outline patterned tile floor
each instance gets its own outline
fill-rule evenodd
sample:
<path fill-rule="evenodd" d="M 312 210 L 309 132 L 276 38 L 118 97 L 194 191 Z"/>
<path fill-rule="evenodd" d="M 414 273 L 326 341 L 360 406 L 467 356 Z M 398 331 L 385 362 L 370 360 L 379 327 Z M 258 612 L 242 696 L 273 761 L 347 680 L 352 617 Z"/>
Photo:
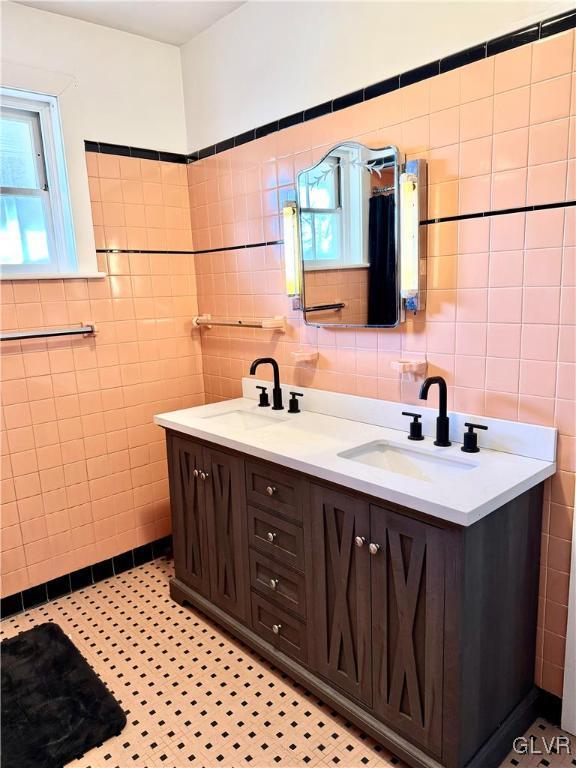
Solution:
<path fill-rule="evenodd" d="M 168 595 L 168 581 L 172 573 L 172 563 L 162 558 L 1 622 L 0 635 L 3 639 L 45 621 L 55 621 L 63 628 L 127 712 L 128 723 L 121 735 L 112 739 L 70 764 L 76 768 L 178 768 L 193 766 L 200 768 L 256 768 L 328 766 L 344 768 L 403 766 L 401 762 L 304 690 L 201 615 L 175 604 Z M 575 755 L 509 755 L 503 766 L 575 768 Z M 542 746 L 541 738 L 562 732 L 543 721 L 537 721 L 530 731 Z"/>

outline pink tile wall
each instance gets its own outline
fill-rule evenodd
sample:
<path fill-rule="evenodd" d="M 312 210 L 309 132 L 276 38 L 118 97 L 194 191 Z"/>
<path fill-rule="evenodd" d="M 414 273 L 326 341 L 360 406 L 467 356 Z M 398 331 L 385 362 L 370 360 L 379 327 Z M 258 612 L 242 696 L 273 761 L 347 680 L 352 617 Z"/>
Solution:
<path fill-rule="evenodd" d="M 199 310 L 221 315 L 251 317 L 285 314 L 290 318 L 287 335 L 244 329 L 204 329 L 202 346 L 205 390 L 208 401 L 240 395 L 240 381 L 254 357 L 272 353 L 280 362 L 285 382 L 405 402 L 416 402 L 417 386 L 400 380 L 389 364 L 400 357 L 428 358 L 430 374 L 439 373 L 448 380 L 450 406 L 461 411 L 557 426 L 559 430 L 558 473 L 547 485 L 544 512 L 539 625 L 536 680 L 548 690 L 561 695 L 576 460 L 575 389 L 575 320 L 576 224 L 574 207 L 432 225 L 429 229 L 427 310 L 394 331 L 307 328 L 284 295 L 282 246 L 233 250 L 196 256 Z M 192 232 L 196 248 L 215 248 L 280 239 L 279 203 L 281 191 L 295 188 L 295 173 L 319 159 L 334 143 L 353 138 L 373 147 L 395 143 L 409 156 L 429 159 L 429 217 L 436 217 L 575 199 L 576 107 L 574 32 L 570 31 L 546 40 L 516 49 L 200 161 L 189 167 Z M 297 364 L 290 353 L 302 347 L 320 351 L 318 365 Z"/>
<path fill-rule="evenodd" d="M 109 276 L 101 280 L 2 281 L 2 329 L 13 330 L 96 322 L 99 333 L 93 338 L 34 340 L 2 343 L 2 595 L 8 595 L 161 537 L 170 531 L 167 475 L 163 431 L 152 423 L 153 414 L 204 402 L 200 338 L 191 334 L 191 316 L 197 312 L 196 284 L 193 255 L 117 254 L 100 255 L 100 266 Z M 98 245 L 125 247 L 191 247 L 190 227 L 172 230 L 166 224 L 186 222 L 189 217 L 185 166 L 90 153 L 86 154 Z"/>
<path fill-rule="evenodd" d="M 354 324 L 365 325 L 368 315 L 368 268 L 333 269 L 329 270 L 321 269 L 307 271 L 305 279 L 306 297 L 306 307 L 325 304 L 344 303 L 344 307 L 337 310 L 328 310 L 313 313 L 314 322 Z"/>

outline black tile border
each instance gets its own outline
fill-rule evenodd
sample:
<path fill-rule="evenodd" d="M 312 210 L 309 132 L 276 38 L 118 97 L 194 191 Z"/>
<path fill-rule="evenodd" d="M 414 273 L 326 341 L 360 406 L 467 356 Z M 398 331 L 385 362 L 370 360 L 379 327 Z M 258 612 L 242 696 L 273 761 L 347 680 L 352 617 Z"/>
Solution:
<path fill-rule="evenodd" d="M 136 158 L 174 163 L 179 164 L 186 164 L 191 161 L 189 155 L 135 147 L 85 140 L 84 143 L 86 152 L 90 152 Z"/>
<path fill-rule="evenodd" d="M 442 74 L 456 69 L 487 57 L 487 42 L 464 50 L 448 56 L 440 60 L 440 73 Z"/>
<path fill-rule="evenodd" d="M 0 618 L 5 619 L 37 606 L 74 592 L 140 565 L 171 552 L 172 538 L 171 534 L 149 543 L 57 578 L 15 594 L 2 598 L 0 606 Z"/>
<path fill-rule="evenodd" d="M 490 57 L 502 52 L 576 27 L 576 9 L 575 9 L 498 37 L 485 41 L 469 48 L 365 87 L 277 120 L 264 126 L 257 127 L 240 135 L 195 152 L 188 156 L 188 162 L 192 162 L 225 150 L 220 148 L 224 145 L 227 150 L 270 133 L 269 126 L 276 125 L 279 130 L 329 114 L 387 93 L 482 59 Z"/>
<path fill-rule="evenodd" d="M 576 200 L 570 200 L 554 203 L 536 204 L 527 206 L 505 209 L 500 209 L 443 217 L 424 220 L 420 222 L 420 226 L 429 225 L 473 219 L 522 213 L 527 213 L 545 210 L 570 207 L 576 206 Z"/>
<path fill-rule="evenodd" d="M 85 151 L 95 152 L 184 164 L 192 163 L 212 156 L 297 124 L 323 116 L 372 99 L 384 94 L 453 70 L 465 65 L 559 33 L 576 27 L 576 9 L 574 9 L 499 37 L 492 39 L 368 86 L 255 128 L 188 154 L 180 154 L 85 140 Z"/>
<path fill-rule="evenodd" d="M 561 719 L 562 699 L 555 695 L 542 689 L 540 690 L 539 711 L 540 717 L 542 717 L 554 725 L 560 727 Z"/>
<path fill-rule="evenodd" d="M 576 200 L 571 200 L 553 203 L 537 204 L 521 207 L 493 210 L 426 219 L 420 222 L 420 226 L 426 226 L 451 222 L 455 222 L 473 219 L 484 218 L 521 213 L 527 213 L 551 209 L 572 207 L 576 206 Z M 111 254 L 116 253 L 133 253 L 161 255 L 194 255 L 215 253 L 271 246 L 283 245 L 284 241 L 280 240 L 225 246 L 216 248 L 185 251 L 167 251 L 128 249 L 98 249 L 97 253 Z"/>

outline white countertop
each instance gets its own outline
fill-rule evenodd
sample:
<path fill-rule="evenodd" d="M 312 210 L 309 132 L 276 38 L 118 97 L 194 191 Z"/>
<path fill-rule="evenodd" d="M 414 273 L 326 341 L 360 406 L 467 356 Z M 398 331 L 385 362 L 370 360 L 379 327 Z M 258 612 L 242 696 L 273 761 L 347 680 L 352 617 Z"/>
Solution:
<path fill-rule="evenodd" d="M 554 462 L 483 448 L 476 455 L 461 452 L 461 442 L 446 448 L 435 447 L 431 438 L 419 442 L 407 441 L 407 432 L 383 426 L 305 410 L 298 414 L 258 407 L 254 399 L 244 397 L 154 416 L 155 424 L 263 459 L 370 495 L 385 501 L 393 502 L 459 525 L 468 526 L 553 474 L 557 468 Z M 445 458 L 451 461 L 436 464 L 430 461 L 431 470 L 416 478 L 337 455 L 373 441 L 384 441 L 391 446 L 433 458 Z M 237 413 L 220 419 L 212 417 L 239 412 L 269 417 L 255 428 L 245 428 L 242 415 Z"/>

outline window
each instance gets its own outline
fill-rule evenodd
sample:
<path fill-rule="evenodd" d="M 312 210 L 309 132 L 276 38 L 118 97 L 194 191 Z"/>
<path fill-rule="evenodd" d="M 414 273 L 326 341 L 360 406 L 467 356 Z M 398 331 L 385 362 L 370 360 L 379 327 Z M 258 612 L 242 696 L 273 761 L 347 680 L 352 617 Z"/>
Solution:
<path fill-rule="evenodd" d="M 306 269 L 325 269 L 367 265 L 367 250 L 365 242 L 366 228 L 363 211 L 363 198 L 367 193 L 365 176 L 362 165 L 353 149 L 338 148 L 338 155 L 334 151 L 319 164 L 309 171 L 299 175 L 299 201 L 301 208 L 301 230 L 302 256 Z"/>
<path fill-rule="evenodd" d="M 0 266 L 4 277 L 52 275 L 77 272 L 73 229 L 57 101 L 55 97 L 2 88 L 0 135 Z"/>

